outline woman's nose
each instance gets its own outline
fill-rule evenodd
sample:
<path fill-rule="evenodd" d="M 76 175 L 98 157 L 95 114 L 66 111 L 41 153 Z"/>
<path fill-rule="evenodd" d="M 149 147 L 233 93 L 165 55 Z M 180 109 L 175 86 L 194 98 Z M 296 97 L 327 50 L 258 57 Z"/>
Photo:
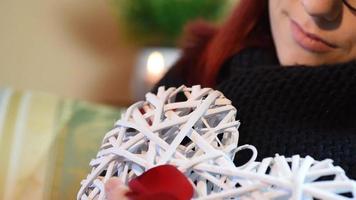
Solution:
<path fill-rule="evenodd" d="M 304 8 L 309 15 L 316 18 L 321 18 L 328 21 L 332 21 L 336 19 L 340 14 L 342 8 L 342 4 L 343 4 L 342 0 L 301 0 L 301 4 L 302 3 Z"/>

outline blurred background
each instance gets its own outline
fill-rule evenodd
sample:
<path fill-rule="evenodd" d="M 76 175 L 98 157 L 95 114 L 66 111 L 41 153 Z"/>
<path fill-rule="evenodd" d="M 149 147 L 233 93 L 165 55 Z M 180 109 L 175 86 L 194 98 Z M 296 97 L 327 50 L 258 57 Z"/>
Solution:
<path fill-rule="evenodd" d="M 203 19 L 219 24 L 227 15 L 237 0 L 69 0 L 0 0 L 0 7 L 0 200 L 50 200 L 75 199 L 80 187 L 80 183 L 87 175 L 90 170 L 89 161 L 94 158 L 100 146 L 102 139 L 129 105 L 138 100 L 142 100 L 145 94 L 164 74 L 179 57 L 181 52 L 177 45 L 184 26 L 190 20 Z"/>
<path fill-rule="evenodd" d="M 22 90 L 34 90 L 52 93 L 60 96 L 114 105 L 128 105 L 137 100 L 142 98 L 144 93 L 157 81 L 179 56 L 180 51 L 176 47 L 179 37 L 186 22 L 201 18 L 218 23 L 226 16 L 231 6 L 236 0 L 96 0 L 89 1 L 79 0 L 63 0 L 59 1 L 49 0 L 34 0 L 30 1 L 10 0 L 2 0 L 0 4 L 0 87 L 9 87 Z"/>

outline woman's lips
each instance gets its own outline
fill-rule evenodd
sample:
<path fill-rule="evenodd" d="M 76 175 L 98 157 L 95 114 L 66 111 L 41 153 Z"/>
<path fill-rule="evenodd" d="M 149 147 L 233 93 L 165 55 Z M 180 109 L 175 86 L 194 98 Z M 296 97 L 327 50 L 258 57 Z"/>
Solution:
<path fill-rule="evenodd" d="M 295 41 L 304 49 L 308 51 L 319 53 L 323 53 L 328 52 L 335 49 L 337 46 L 332 44 L 313 34 L 305 32 L 295 21 L 291 20 L 291 23 L 292 35 Z"/>

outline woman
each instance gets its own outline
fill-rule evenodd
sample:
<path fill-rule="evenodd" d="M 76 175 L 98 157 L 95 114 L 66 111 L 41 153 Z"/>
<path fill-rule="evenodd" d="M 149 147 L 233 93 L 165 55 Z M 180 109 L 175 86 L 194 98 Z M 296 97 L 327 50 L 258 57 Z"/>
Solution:
<path fill-rule="evenodd" d="M 356 41 L 356 0 L 271 0 L 267 1 L 255 0 L 240 0 L 239 4 L 227 21 L 218 29 L 200 23 L 190 26 L 191 35 L 187 39 L 183 56 L 157 85 L 173 86 L 198 84 L 215 88 L 221 91 L 231 100 L 238 111 L 237 119 L 241 121 L 239 144 L 252 144 L 259 150 L 259 159 L 271 156 L 277 153 L 288 156 L 299 154 L 303 156 L 310 155 L 319 160 L 330 158 L 343 168 L 350 178 L 356 179 Z M 121 184 L 114 180 L 106 186 L 112 188 Z M 238 160 L 244 160 L 241 155 Z M 115 195 L 110 199 L 116 199 Z"/>

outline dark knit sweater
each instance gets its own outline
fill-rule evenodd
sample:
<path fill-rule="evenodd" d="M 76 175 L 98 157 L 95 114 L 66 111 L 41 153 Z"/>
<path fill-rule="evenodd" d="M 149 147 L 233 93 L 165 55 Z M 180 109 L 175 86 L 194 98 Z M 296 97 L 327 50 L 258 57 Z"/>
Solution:
<path fill-rule="evenodd" d="M 304 156 L 309 155 L 319 160 L 330 158 L 334 160 L 334 164 L 341 166 L 350 178 L 356 179 L 356 61 L 347 63 L 314 67 L 294 66 L 284 67 L 280 66 L 274 53 L 260 49 L 248 49 L 232 57 L 221 69 L 218 79 L 217 89 L 223 92 L 232 102 L 237 109 L 237 119 L 241 121 L 239 144 L 252 144 L 257 148 L 259 160 L 265 157 L 273 156 L 277 153 L 281 155 L 290 156 L 297 154 Z M 175 86 L 186 84 L 178 69 L 171 69 L 158 85 Z M 237 160 L 244 160 L 244 153 Z"/>

